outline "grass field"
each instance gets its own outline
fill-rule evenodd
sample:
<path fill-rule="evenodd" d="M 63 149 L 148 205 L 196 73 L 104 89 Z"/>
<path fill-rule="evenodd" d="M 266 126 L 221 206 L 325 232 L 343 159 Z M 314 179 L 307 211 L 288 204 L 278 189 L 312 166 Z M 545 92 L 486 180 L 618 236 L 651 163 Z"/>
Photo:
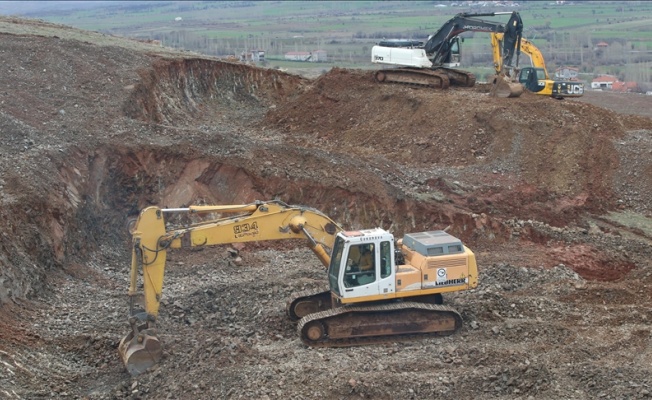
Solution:
<path fill-rule="evenodd" d="M 327 51 L 331 65 L 359 67 L 370 67 L 370 48 L 381 38 L 408 38 L 425 40 L 454 15 L 461 12 L 481 13 L 513 11 L 505 7 L 481 7 L 479 2 L 457 2 L 465 6 L 452 6 L 455 2 L 445 1 L 220 1 L 210 2 L 188 1 L 117 2 L 88 2 L 85 9 L 76 9 L 68 1 L 57 7 L 53 2 L 24 2 L 16 6 L 26 16 L 94 31 L 143 39 L 158 39 L 165 45 L 220 56 L 256 49 L 264 50 L 271 65 L 285 68 L 282 58 L 288 51 L 310 51 L 319 49 Z M 526 37 L 533 41 L 544 53 L 549 70 L 564 65 L 579 66 L 586 75 L 598 72 L 624 73 L 623 62 L 634 60 L 642 62 L 652 61 L 652 1 L 577 1 L 558 6 L 551 1 L 521 1 L 518 10 L 523 18 Z M 462 60 L 468 68 L 491 69 L 489 38 L 476 33 L 472 39 L 467 38 Z M 595 52 L 595 45 L 602 41 L 613 45 L 609 51 Z M 482 17 L 504 23 L 508 16 Z M 7 13 L 8 3 L 0 3 L 0 13 Z M 325 65 L 316 65 L 316 69 L 323 69 Z"/>

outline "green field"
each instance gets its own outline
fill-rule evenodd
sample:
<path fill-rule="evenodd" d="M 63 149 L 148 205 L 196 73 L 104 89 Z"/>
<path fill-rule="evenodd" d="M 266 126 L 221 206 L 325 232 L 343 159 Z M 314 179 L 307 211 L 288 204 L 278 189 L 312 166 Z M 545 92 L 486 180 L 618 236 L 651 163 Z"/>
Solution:
<path fill-rule="evenodd" d="M 461 12 L 480 13 L 513 11 L 509 8 L 494 6 L 482 7 L 480 2 L 422 1 L 276 1 L 152 2 L 99 2 L 84 9 L 75 9 L 70 6 L 24 12 L 25 16 L 99 32 L 136 38 L 161 40 L 165 46 L 187 49 L 215 56 L 238 55 L 245 51 L 257 49 L 265 51 L 269 66 L 286 68 L 288 63 L 282 60 L 286 52 L 294 51 L 327 50 L 329 64 L 357 68 L 371 68 L 370 49 L 381 38 L 407 38 L 425 40 L 454 15 Z M 553 71 L 560 66 L 576 66 L 588 78 L 598 73 L 615 73 L 627 80 L 628 70 L 636 70 L 638 76 L 649 77 L 650 71 L 640 73 L 640 68 L 624 68 L 623 64 L 638 63 L 644 68 L 652 61 L 652 1 L 573 1 L 560 6 L 553 1 L 521 1 L 518 8 L 525 25 L 524 36 L 530 39 L 544 52 L 548 69 Z M 467 32 L 462 61 L 465 68 L 491 72 L 491 51 L 488 36 Z M 508 17 L 503 15 L 484 18 L 506 23 Z M 609 49 L 595 50 L 597 42 L 608 42 Z M 308 68 L 325 69 L 329 65 L 304 65 Z M 4 4 L 0 3 L 0 14 Z"/>

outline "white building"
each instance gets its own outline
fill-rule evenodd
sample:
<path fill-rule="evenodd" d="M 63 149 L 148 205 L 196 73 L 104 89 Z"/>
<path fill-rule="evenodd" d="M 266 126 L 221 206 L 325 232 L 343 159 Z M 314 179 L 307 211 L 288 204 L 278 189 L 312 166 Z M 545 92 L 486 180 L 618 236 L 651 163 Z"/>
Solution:
<path fill-rule="evenodd" d="M 285 53 L 284 58 L 286 60 L 296 61 L 311 62 L 327 62 L 327 52 L 324 50 L 315 50 L 311 52 L 289 52 Z"/>
<path fill-rule="evenodd" d="M 558 78 L 568 79 L 573 80 L 577 80 L 579 75 L 579 69 L 574 67 L 560 67 L 556 69 L 555 73 L 555 77 Z"/>
<path fill-rule="evenodd" d="M 592 80 L 591 84 L 591 88 L 594 89 L 612 89 L 613 84 L 619 80 L 616 77 L 608 75 L 604 75 L 596 78 Z"/>
<path fill-rule="evenodd" d="M 294 52 L 286 52 L 284 56 L 285 60 L 298 61 L 308 61 L 311 57 L 311 53 L 309 52 L 298 52 L 292 51 Z"/>
<path fill-rule="evenodd" d="M 265 60 L 265 51 L 261 50 L 252 50 L 248 51 L 245 51 L 241 53 L 240 57 L 240 61 L 245 62 L 264 62 Z"/>

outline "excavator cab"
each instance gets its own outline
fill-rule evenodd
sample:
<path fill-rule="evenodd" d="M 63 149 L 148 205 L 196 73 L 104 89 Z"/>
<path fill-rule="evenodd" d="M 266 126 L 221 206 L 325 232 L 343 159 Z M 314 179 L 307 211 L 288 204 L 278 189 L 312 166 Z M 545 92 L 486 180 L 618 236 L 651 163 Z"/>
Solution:
<path fill-rule="evenodd" d="M 546 76 L 545 71 L 541 68 L 525 67 L 520 70 L 519 77 L 519 82 L 525 86 L 528 90 L 535 93 L 545 89 L 546 81 Z"/>
<path fill-rule="evenodd" d="M 566 97 L 579 97 L 583 95 L 584 89 L 584 84 L 580 82 L 566 81 L 560 80 L 560 81 L 549 79 L 544 68 L 526 67 L 521 70 L 519 76 L 519 82 L 525 86 L 531 92 L 550 96 L 556 99 L 562 99 Z"/>
<path fill-rule="evenodd" d="M 392 234 L 379 228 L 339 232 L 335 240 L 328 272 L 329 284 L 335 304 L 340 305 L 388 300 L 404 297 L 424 296 L 424 298 L 441 299 L 441 293 L 473 287 L 477 284 L 477 268 L 474 254 L 463 245 L 459 239 L 442 231 L 420 232 L 407 235 L 396 243 Z M 363 262 L 365 251 L 370 249 L 370 262 Z"/>
<path fill-rule="evenodd" d="M 348 231 L 340 233 L 336 238 L 328 274 L 331 289 L 344 303 L 352 301 L 357 302 L 368 301 L 380 298 L 390 298 L 395 291 L 394 282 L 394 238 L 392 234 L 380 228 L 355 231 Z"/>
<path fill-rule="evenodd" d="M 447 42 L 447 50 L 445 53 L 445 58 L 443 61 L 441 66 L 445 68 L 455 68 L 460 67 L 461 63 L 461 47 L 460 42 L 464 42 L 464 39 L 459 37 L 460 36 L 456 36 Z"/>

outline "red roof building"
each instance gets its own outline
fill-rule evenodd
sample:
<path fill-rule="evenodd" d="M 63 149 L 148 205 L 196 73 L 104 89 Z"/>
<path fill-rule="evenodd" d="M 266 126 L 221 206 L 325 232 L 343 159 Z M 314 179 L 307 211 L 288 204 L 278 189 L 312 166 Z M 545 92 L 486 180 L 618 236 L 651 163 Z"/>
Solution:
<path fill-rule="evenodd" d="M 602 75 L 592 80 L 591 84 L 591 88 L 594 89 L 611 89 L 614 83 L 619 81 L 618 80 L 615 76 L 607 75 Z"/>
<path fill-rule="evenodd" d="M 638 91 L 638 84 L 635 82 L 623 82 L 617 81 L 612 84 L 612 89 L 613 91 L 622 92 L 634 92 Z"/>

